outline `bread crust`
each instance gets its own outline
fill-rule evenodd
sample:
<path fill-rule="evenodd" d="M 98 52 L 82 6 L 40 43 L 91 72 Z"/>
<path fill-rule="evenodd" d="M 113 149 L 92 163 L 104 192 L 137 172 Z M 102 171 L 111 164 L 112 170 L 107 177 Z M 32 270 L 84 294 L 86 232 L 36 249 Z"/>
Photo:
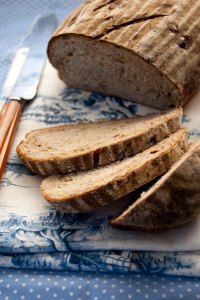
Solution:
<path fill-rule="evenodd" d="M 158 0 L 136 1 L 119 0 L 115 1 L 103 0 L 87 0 L 68 16 L 56 31 L 49 43 L 48 50 L 48 55 L 51 63 L 59 70 L 59 65 L 56 61 L 53 49 L 54 44 L 59 39 L 64 39 L 71 35 L 90 38 L 94 42 L 103 42 L 105 48 L 107 43 L 126 49 L 131 53 L 136 54 L 156 69 L 173 83 L 178 92 L 178 98 L 175 106 L 181 106 L 196 93 L 200 83 L 200 40 L 197 38 L 200 30 L 200 24 L 199 20 L 200 12 L 200 0 Z M 158 103 L 158 107 L 162 108 L 162 103 Z M 68 79 L 63 77 L 66 83 Z"/>
<path fill-rule="evenodd" d="M 180 121 L 182 113 L 182 109 L 175 109 L 159 115 L 164 115 L 165 121 L 153 126 L 147 130 L 131 138 L 122 138 L 120 142 L 114 143 L 107 146 L 96 149 L 94 144 L 94 150 L 83 154 L 77 153 L 72 157 L 64 159 L 59 157 L 53 158 L 53 156 L 45 160 L 46 159 L 37 158 L 27 154 L 27 151 L 24 151 L 23 146 L 26 145 L 26 141 L 31 134 L 36 133 L 40 134 L 43 130 L 48 131 L 57 128 L 59 136 L 59 130 L 61 130 L 67 126 L 74 126 L 69 124 L 63 126 L 59 126 L 43 129 L 36 130 L 31 132 L 26 135 L 24 140 L 17 146 L 17 152 L 19 156 L 33 173 L 44 175 L 63 174 L 91 169 L 95 167 L 105 165 L 135 154 L 146 149 L 162 140 L 179 129 L 180 125 Z M 137 121 L 141 121 L 139 117 Z M 152 121 L 155 115 L 152 117 Z M 79 124 L 75 125 L 79 127 Z"/>
<path fill-rule="evenodd" d="M 187 149 L 188 145 L 187 138 L 187 129 L 180 129 L 179 132 L 180 133 L 179 138 L 176 139 L 170 147 L 161 151 L 154 159 L 152 158 L 147 159 L 140 168 L 132 170 L 133 171 L 127 173 L 124 177 L 118 177 L 111 181 L 107 184 L 103 186 L 100 185 L 96 188 L 86 192 L 70 196 L 63 195 L 62 200 L 61 198 L 57 199 L 55 196 L 51 196 L 51 188 L 56 180 L 60 181 L 62 178 L 62 176 L 57 177 L 52 176 L 44 180 L 41 185 L 41 192 L 44 198 L 52 204 L 59 210 L 63 212 L 72 212 L 77 213 L 79 212 L 90 211 L 114 201 L 138 188 L 143 185 L 147 183 L 166 172 L 184 153 Z M 82 175 L 84 176 L 84 172 Z"/>
<path fill-rule="evenodd" d="M 147 192 L 142 193 L 140 198 L 126 210 L 109 223 L 115 227 L 125 229 L 140 230 L 154 232 L 160 231 L 182 225 L 193 220 L 200 212 L 200 138 L 198 138 L 190 147 L 189 151 L 183 155 L 183 156 L 171 169 L 171 170 L 158 180 L 156 184 L 150 188 Z"/>

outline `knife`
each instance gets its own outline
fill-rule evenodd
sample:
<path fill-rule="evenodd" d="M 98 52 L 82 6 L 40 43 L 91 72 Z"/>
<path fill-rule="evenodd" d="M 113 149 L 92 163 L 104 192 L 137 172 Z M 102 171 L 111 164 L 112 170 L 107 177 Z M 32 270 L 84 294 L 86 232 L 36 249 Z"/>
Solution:
<path fill-rule="evenodd" d="M 35 23 L 29 35 L 25 39 L 16 53 L 15 57 L 11 66 L 5 83 L 2 91 L 3 97 L 6 100 L 3 106 L 0 117 L 0 179 L 3 173 L 9 150 L 14 133 L 16 129 L 21 112 L 25 103 L 35 98 L 45 61 L 47 44 L 50 37 L 56 27 L 56 19 L 54 14 L 53 14 L 39 18 Z"/>

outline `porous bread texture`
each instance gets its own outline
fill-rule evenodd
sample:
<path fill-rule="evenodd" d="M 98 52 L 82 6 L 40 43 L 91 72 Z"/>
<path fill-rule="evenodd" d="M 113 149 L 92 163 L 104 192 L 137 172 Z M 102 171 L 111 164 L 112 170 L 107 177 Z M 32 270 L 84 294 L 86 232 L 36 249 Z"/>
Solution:
<path fill-rule="evenodd" d="M 154 107 L 163 109 L 178 106 L 178 100 L 179 96 L 176 88 L 173 83 L 155 68 L 145 62 L 142 58 L 126 49 L 117 46 L 113 44 L 109 44 L 102 41 L 97 42 L 88 37 L 70 34 L 65 38 L 60 38 L 51 49 L 50 55 L 52 64 L 58 69 L 60 78 L 69 86 L 88 91 L 95 91 L 104 93 L 110 95 L 114 95 L 125 99 Z"/>
<path fill-rule="evenodd" d="M 188 147 L 187 130 L 182 128 L 167 138 L 146 150 L 131 157 L 95 169 L 66 176 L 56 175 L 44 179 L 41 185 L 41 193 L 46 200 L 55 205 L 58 210 L 65 212 L 75 212 L 75 213 L 93 210 L 101 206 L 103 206 L 129 193 L 167 171 L 172 165 L 176 161 L 181 157 Z"/>
<path fill-rule="evenodd" d="M 164 175 L 146 192 L 142 193 L 140 198 L 126 210 L 116 218 L 111 221 L 110 224 L 116 227 L 127 229 L 131 229 L 149 231 L 158 231 L 179 226 L 192 220 L 198 215 L 200 214 L 200 137 L 194 143 L 190 145 L 189 151 L 185 153 L 181 159 Z"/>
<path fill-rule="evenodd" d="M 110 1 L 106 0 L 86 0 L 60 25 L 49 42 L 48 51 L 49 60 L 56 69 L 63 80 L 71 86 L 87 90 L 93 90 L 125 98 L 132 101 L 149 105 L 162 109 L 183 105 L 198 89 L 200 82 L 200 70 L 199 66 L 200 56 L 200 41 L 198 37 L 200 26 L 199 18 L 200 14 L 200 0 L 149 0 L 145 1 L 125 0 Z"/>
<path fill-rule="evenodd" d="M 17 150 L 19 157 L 23 160 L 30 170 L 36 173 L 44 175 L 51 175 L 59 173 L 64 174 L 74 171 L 85 170 L 110 163 L 128 157 L 145 149 L 160 141 L 176 131 L 180 126 L 182 115 L 182 109 L 174 109 L 165 112 L 142 117 L 124 119 L 90 123 L 68 124 L 68 125 L 52 127 L 36 130 L 28 133 L 23 141 L 18 145 Z"/>

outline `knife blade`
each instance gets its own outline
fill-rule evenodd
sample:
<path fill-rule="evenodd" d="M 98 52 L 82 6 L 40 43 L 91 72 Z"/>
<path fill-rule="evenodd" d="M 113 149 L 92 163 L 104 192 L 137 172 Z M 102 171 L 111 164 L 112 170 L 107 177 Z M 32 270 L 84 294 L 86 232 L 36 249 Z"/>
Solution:
<path fill-rule="evenodd" d="M 29 35 L 25 39 L 16 53 L 15 57 L 11 66 L 3 88 L 3 97 L 6 101 L 3 106 L 0 121 L 0 179 L 2 175 L 8 154 L 11 143 L 11 141 L 6 138 L 12 139 L 23 107 L 26 102 L 34 99 L 36 95 L 42 72 L 46 56 L 46 50 L 48 41 L 52 33 L 56 27 L 56 19 L 54 14 L 53 14 L 39 18 L 35 23 Z"/>

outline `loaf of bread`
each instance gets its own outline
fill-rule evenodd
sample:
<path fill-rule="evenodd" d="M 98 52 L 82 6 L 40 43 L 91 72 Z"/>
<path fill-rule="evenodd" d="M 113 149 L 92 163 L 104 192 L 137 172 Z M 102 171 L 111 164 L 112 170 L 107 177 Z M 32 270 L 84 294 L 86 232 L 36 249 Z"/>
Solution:
<path fill-rule="evenodd" d="M 41 191 L 44 198 L 52 204 L 55 205 L 58 210 L 65 212 L 79 212 L 90 211 L 114 201 L 138 188 L 143 185 L 166 172 L 188 149 L 187 129 L 182 128 L 157 144 L 131 157 L 100 167 L 91 170 L 63 176 L 59 175 L 51 176 L 43 180 L 41 187 Z"/>
<path fill-rule="evenodd" d="M 139 229 L 147 231 L 158 231 L 178 226 L 193 220 L 196 216 L 200 214 L 200 138 L 191 145 L 189 151 L 183 155 L 183 157 L 164 175 L 146 192 L 142 193 L 140 198 L 118 217 L 111 221 L 111 225 L 126 229 Z"/>
<path fill-rule="evenodd" d="M 115 95 L 136 102 L 163 109 L 182 105 L 196 92 L 200 82 L 200 41 L 199 37 L 200 27 L 200 0 L 123 0 L 86 0 L 60 25 L 49 42 L 48 51 L 49 60 L 58 71 L 60 77 L 68 85 L 85 90 L 98 91 L 111 95 Z"/>
<path fill-rule="evenodd" d="M 133 118 L 100 122 L 72 124 L 41 129 L 33 131 L 27 134 L 24 140 L 18 145 L 17 150 L 18 155 L 32 172 L 44 175 L 63 174 L 71 172 L 76 172 L 82 170 L 86 170 L 113 162 L 135 154 L 149 147 L 165 138 L 179 129 L 182 116 L 182 109 L 173 109 L 164 113 L 155 114 L 144 117 Z"/>

